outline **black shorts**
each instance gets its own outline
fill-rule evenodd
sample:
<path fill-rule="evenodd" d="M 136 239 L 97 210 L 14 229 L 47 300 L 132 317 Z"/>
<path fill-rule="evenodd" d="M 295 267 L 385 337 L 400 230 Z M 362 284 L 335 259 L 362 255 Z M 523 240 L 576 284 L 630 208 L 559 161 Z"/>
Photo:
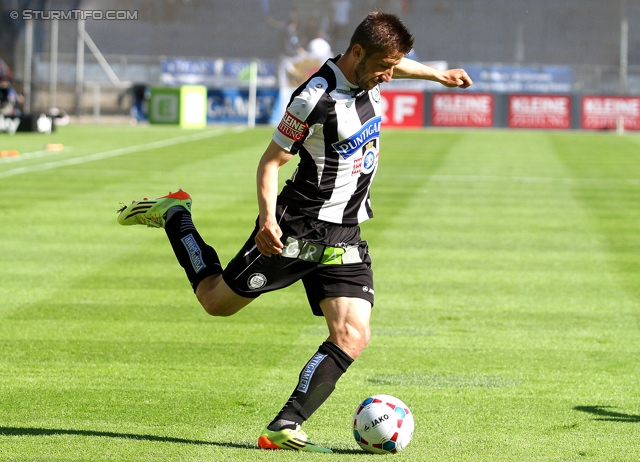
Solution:
<path fill-rule="evenodd" d="M 282 254 L 266 257 L 258 251 L 254 239 L 259 229 L 258 220 L 252 234 L 238 254 L 232 259 L 223 272 L 223 278 L 232 290 L 243 297 L 255 298 L 264 293 L 283 288 L 302 279 L 313 314 L 321 317 L 320 301 L 328 297 L 345 297 L 360 298 L 374 303 L 373 275 L 367 242 L 360 239 L 360 228 L 356 226 L 346 226 L 320 221 L 306 216 L 296 210 L 279 205 L 275 214 L 283 233 L 281 240 L 285 246 Z"/>

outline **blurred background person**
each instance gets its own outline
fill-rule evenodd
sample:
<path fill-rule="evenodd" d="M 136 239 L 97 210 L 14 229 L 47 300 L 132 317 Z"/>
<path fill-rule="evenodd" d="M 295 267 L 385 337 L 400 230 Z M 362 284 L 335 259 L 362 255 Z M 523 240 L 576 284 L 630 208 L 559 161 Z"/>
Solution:
<path fill-rule="evenodd" d="M 307 47 L 307 54 L 309 59 L 313 60 L 318 61 L 318 67 L 322 64 L 328 59 L 334 57 L 331 45 L 326 38 L 326 34 L 321 30 L 319 30 L 314 39 L 310 41 Z"/>
<path fill-rule="evenodd" d="M 19 107 L 23 102 L 24 98 L 13 87 L 9 78 L 5 77 L 0 77 L 0 114 L 7 116 L 17 116 L 21 115 L 21 111 Z"/>

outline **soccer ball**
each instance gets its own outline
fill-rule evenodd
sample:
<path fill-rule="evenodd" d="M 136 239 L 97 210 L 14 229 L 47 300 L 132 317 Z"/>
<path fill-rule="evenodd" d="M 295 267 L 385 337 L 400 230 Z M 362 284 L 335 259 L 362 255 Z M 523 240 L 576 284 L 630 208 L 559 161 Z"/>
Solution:
<path fill-rule="evenodd" d="M 355 410 L 353 418 L 353 433 L 356 441 L 366 452 L 381 454 L 395 453 L 404 449 L 413 437 L 414 427 L 414 421 L 413 416 L 407 405 L 397 398 L 383 394 L 378 394 L 365 399 Z"/>

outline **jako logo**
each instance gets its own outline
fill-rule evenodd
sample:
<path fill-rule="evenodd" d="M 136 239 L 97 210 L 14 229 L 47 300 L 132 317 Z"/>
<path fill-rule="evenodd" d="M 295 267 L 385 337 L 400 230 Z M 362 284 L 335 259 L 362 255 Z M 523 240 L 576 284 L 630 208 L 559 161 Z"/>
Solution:
<path fill-rule="evenodd" d="M 387 414 L 385 414 L 375 419 L 371 422 L 371 427 L 374 428 L 381 423 L 389 419 L 389 415 Z"/>

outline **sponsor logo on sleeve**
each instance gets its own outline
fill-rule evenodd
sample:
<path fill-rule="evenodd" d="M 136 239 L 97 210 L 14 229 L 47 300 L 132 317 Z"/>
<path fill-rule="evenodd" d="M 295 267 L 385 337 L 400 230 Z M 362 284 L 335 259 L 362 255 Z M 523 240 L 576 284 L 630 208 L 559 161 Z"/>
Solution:
<path fill-rule="evenodd" d="M 283 117 L 278 127 L 278 131 L 288 138 L 294 141 L 298 141 L 302 140 L 309 125 L 292 115 L 288 110 Z"/>

